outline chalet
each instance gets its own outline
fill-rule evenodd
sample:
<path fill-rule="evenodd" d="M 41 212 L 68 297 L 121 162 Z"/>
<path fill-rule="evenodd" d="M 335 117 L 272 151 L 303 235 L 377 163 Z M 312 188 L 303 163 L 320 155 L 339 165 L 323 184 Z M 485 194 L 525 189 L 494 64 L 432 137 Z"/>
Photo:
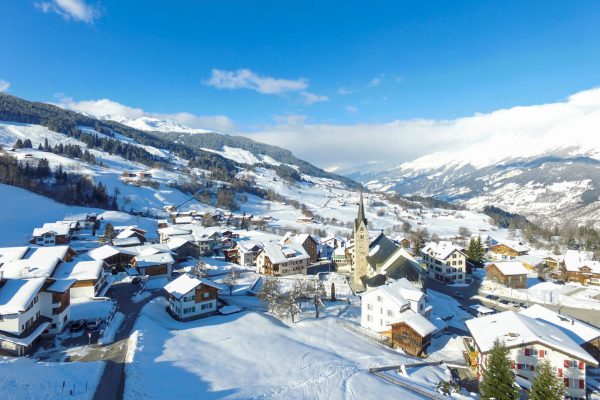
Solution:
<path fill-rule="evenodd" d="M 125 171 L 121 174 L 121 178 L 124 179 L 128 179 L 135 178 L 136 176 L 136 174 L 132 172 Z"/>
<path fill-rule="evenodd" d="M 145 235 L 145 231 L 135 228 L 127 228 L 118 233 L 115 239 L 122 239 L 137 238 L 140 243 L 145 243 L 146 241 Z"/>
<path fill-rule="evenodd" d="M 513 259 L 519 256 L 527 255 L 530 251 L 529 247 L 519 242 L 506 241 L 490 246 L 490 251 L 496 258 L 501 259 Z"/>
<path fill-rule="evenodd" d="M 192 235 L 192 228 L 179 227 L 169 226 L 167 227 L 157 229 L 159 235 L 159 239 L 160 243 L 166 243 L 170 237 Z"/>
<path fill-rule="evenodd" d="M 67 221 L 59 221 L 61 222 L 43 224 L 43 227 L 34 229 L 30 243 L 39 246 L 52 246 L 65 244 L 69 242 L 73 229 L 71 222 Z"/>
<path fill-rule="evenodd" d="M 507 261 L 505 262 L 498 262 L 489 264 L 486 268 L 487 272 L 487 278 L 508 287 L 518 289 L 523 289 L 527 288 L 527 275 L 528 271 L 520 261 Z"/>
<path fill-rule="evenodd" d="M 51 259 L 56 258 L 62 261 L 67 262 L 71 261 L 76 255 L 76 253 L 71 247 L 67 245 L 62 245 L 64 246 L 45 247 L 36 248 L 32 249 L 32 253 L 25 258 L 32 259 Z"/>
<path fill-rule="evenodd" d="M 236 242 L 232 249 L 224 250 L 226 261 L 235 263 L 240 265 L 247 266 L 256 266 L 256 260 L 258 253 L 263 249 L 262 243 L 256 241 L 252 241 L 246 240 L 244 241 Z"/>
<path fill-rule="evenodd" d="M 87 256 L 94 260 L 103 261 L 108 268 L 124 268 L 130 264 L 137 253 L 130 248 L 126 248 L 104 245 L 104 246 L 94 249 L 87 253 Z"/>
<path fill-rule="evenodd" d="M 500 340 L 508 348 L 512 366 L 513 373 L 531 383 L 536 375 L 540 362 L 546 360 L 550 363 L 553 371 L 565 384 L 567 398 L 586 399 L 586 366 L 597 367 L 598 363 L 591 355 L 560 329 L 553 324 L 512 311 L 504 312 L 465 321 L 472 338 L 472 346 L 476 354 L 474 367 L 479 375 L 484 371 L 487 359 L 496 340 Z"/>
<path fill-rule="evenodd" d="M 187 274 L 184 274 L 167 284 L 164 288 L 168 295 L 168 299 L 169 303 L 168 308 L 169 313 L 177 320 L 188 321 L 216 314 L 217 312 L 217 294 L 221 287 L 208 279 L 192 277 Z"/>
<path fill-rule="evenodd" d="M 147 275 L 151 277 L 163 276 L 167 277 L 171 277 L 171 269 L 175 261 L 172 255 L 169 253 L 158 252 L 153 254 L 141 254 L 134 257 L 132 261 L 132 266 L 138 271 L 140 275 Z"/>
<path fill-rule="evenodd" d="M 113 246 L 122 247 L 138 246 L 142 244 L 142 243 L 139 238 L 140 237 L 134 236 L 130 236 L 132 237 L 122 238 L 113 238 L 111 242 Z"/>
<path fill-rule="evenodd" d="M 565 280 L 577 282 L 584 284 L 600 285 L 600 262 L 595 260 L 595 258 L 592 252 L 588 252 L 572 250 L 567 250 L 564 259 L 563 273 Z"/>
<path fill-rule="evenodd" d="M 308 234 L 293 235 L 291 232 L 287 232 L 286 234 L 280 242 L 281 244 L 285 244 L 296 243 L 301 245 L 306 251 L 310 257 L 310 263 L 315 263 L 318 259 L 318 244 L 312 236 Z"/>
<path fill-rule="evenodd" d="M 461 249 L 455 246 L 451 242 L 441 241 L 438 243 L 432 242 L 428 244 L 421 250 L 422 258 L 425 263 L 429 277 L 443 283 L 464 283 L 466 278 L 467 270 L 467 256 Z"/>
<path fill-rule="evenodd" d="M 107 278 L 105 262 L 101 260 L 81 261 L 74 261 L 67 263 L 61 263 L 52 275 L 52 279 L 59 280 L 73 281 L 71 288 L 71 297 L 92 297 L 96 296 L 106 283 Z"/>
<path fill-rule="evenodd" d="M 161 219 L 157 220 L 157 225 L 158 229 L 165 228 L 166 228 L 170 225 L 168 225 L 168 220 L 164 219 Z"/>
<path fill-rule="evenodd" d="M 562 331 L 591 355 L 598 361 L 600 361 L 600 329 L 569 316 L 559 314 L 540 305 L 537 304 L 519 312 L 522 314 L 556 327 Z"/>
<path fill-rule="evenodd" d="M 302 274 L 306 275 L 310 257 L 304 248 L 300 245 L 296 243 L 292 243 L 284 245 L 277 243 L 267 243 L 257 254 L 256 259 L 257 273 L 273 276 L 281 276 L 293 274 Z"/>
<path fill-rule="evenodd" d="M 564 256 L 556 255 L 550 255 L 548 256 L 543 258 L 543 261 L 545 265 L 555 271 L 556 271 L 560 270 L 564 262 Z"/>
<path fill-rule="evenodd" d="M 185 260 L 189 257 L 196 259 L 200 259 L 200 246 L 184 238 L 178 237 L 172 237 L 166 244 L 169 249 L 174 253 L 175 260 L 179 262 Z"/>
<path fill-rule="evenodd" d="M 297 218 L 297 222 L 300 223 L 309 224 L 313 222 L 313 218 L 311 217 L 305 216 L 301 216 Z"/>
<path fill-rule="evenodd" d="M 424 316 L 431 310 L 425 306 L 425 294 L 404 278 L 391 284 L 381 286 L 367 291 L 361 295 L 361 326 L 387 337 L 393 347 L 401 348 L 409 354 L 419 356 L 424 354 L 431 341 L 432 336 L 437 328 Z"/>
<path fill-rule="evenodd" d="M 408 249 L 411 247 L 411 243 L 409 239 L 403 236 L 398 236 L 394 238 L 393 241 L 401 246 L 406 249 Z"/>

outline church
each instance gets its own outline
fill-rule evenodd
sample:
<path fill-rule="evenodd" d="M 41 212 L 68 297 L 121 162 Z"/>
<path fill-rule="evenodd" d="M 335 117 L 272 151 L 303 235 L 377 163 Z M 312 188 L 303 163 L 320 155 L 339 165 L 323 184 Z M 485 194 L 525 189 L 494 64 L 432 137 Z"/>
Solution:
<path fill-rule="evenodd" d="M 353 226 L 353 245 L 351 251 L 351 263 L 350 272 L 352 285 L 355 291 L 363 291 L 369 288 L 383 285 L 388 279 L 398 279 L 405 278 L 411 281 L 418 281 L 420 276 L 420 267 L 418 263 L 405 248 L 397 244 L 386 236 L 383 231 L 372 241 L 369 236 L 368 223 L 365 213 L 363 194 L 361 189 L 359 200 L 358 214 Z"/>

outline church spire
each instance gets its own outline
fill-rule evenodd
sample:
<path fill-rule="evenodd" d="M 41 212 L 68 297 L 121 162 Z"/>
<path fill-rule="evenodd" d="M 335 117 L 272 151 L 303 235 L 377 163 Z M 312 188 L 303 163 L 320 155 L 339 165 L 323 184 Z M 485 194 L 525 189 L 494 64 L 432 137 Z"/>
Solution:
<path fill-rule="evenodd" d="M 360 193 L 359 206 L 358 215 L 355 221 L 355 227 L 359 227 L 358 226 L 362 220 L 363 221 L 366 227 L 367 225 L 367 220 L 365 214 L 364 208 L 363 193 L 362 188 L 360 189 Z"/>

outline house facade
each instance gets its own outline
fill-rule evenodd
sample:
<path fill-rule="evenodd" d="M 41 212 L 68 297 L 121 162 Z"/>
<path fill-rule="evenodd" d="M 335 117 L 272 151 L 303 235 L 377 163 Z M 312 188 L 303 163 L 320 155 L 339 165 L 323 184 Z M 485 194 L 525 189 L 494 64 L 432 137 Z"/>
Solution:
<path fill-rule="evenodd" d="M 498 262 L 490 264 L 486 267 L 487 273 L 487 279 L 494 281 L 511 288 L 519 289 L 523 289 L 527 288 L 527 275 L 528 271 L 520 261 L 508 261 L 504 262 Z"/>
<path fill-rule="evenodd" d="M 516 242 L 503 242 L 490 246 L 490 253 L 498 259 L 513 259 L 519 256 L 523 256 L 528 254 L 530 249 L 522 243 Z"/>
<path fill-rule="evenodd" d="M 217 297 L 218 291 L 222 287 L 207 279 L 192 277 L 188 274 L 184 274 L 166 285 L 164 289 L 167 293 L 169 303 L 168 308 L 171 315 L 178 320 L 187 321 L 213 315 L 217 313 Z"/>
<path fill-rule="evenodd" d="M 421 251 L 422 259 L 425 264 L 427 272 L 429 277 L 443 283 L 465 283 L 467 276 L 467 256 L 461 249 L 455 246 L 451 242 L 441 241 L 438 243 L 428 243 Z"/>
<path fill-rule="evenodd" d="M 567 250 L 564 258 L 563 273 L 564 278 L 566 281 L 577 282 L 586 285 L 600 285 L 600 262 L 596 260 L 592 252 L 588 252 L 573 250 Z"/>
<path fill-rule="evenodd" d="M 301 274 L 306 275 L 310 257 L 304 248 L 300 245 L 296 243 L 292 243 L 283 245 L 279 243 L 268 243 L 261 249 L 256 258 L 256 263 L 257 273 L 272 276 L 282 276 L 296 274 Z"/>

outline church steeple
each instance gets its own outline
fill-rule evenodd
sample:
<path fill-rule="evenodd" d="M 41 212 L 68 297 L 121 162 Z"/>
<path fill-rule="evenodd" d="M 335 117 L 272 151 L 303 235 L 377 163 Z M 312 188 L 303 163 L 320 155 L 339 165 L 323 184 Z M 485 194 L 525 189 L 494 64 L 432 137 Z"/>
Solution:
<path fill-rule="evenodd" d="M 365 214 L 364 207 L 363 194 L 362 189 L 361 187 L 360 193 L 359 206 L 358 215 L 356 219 L 355 220 L 355 231 L 361 221 L 364 222 L 364 225 L 367 226 L 367 220 Z"/>

